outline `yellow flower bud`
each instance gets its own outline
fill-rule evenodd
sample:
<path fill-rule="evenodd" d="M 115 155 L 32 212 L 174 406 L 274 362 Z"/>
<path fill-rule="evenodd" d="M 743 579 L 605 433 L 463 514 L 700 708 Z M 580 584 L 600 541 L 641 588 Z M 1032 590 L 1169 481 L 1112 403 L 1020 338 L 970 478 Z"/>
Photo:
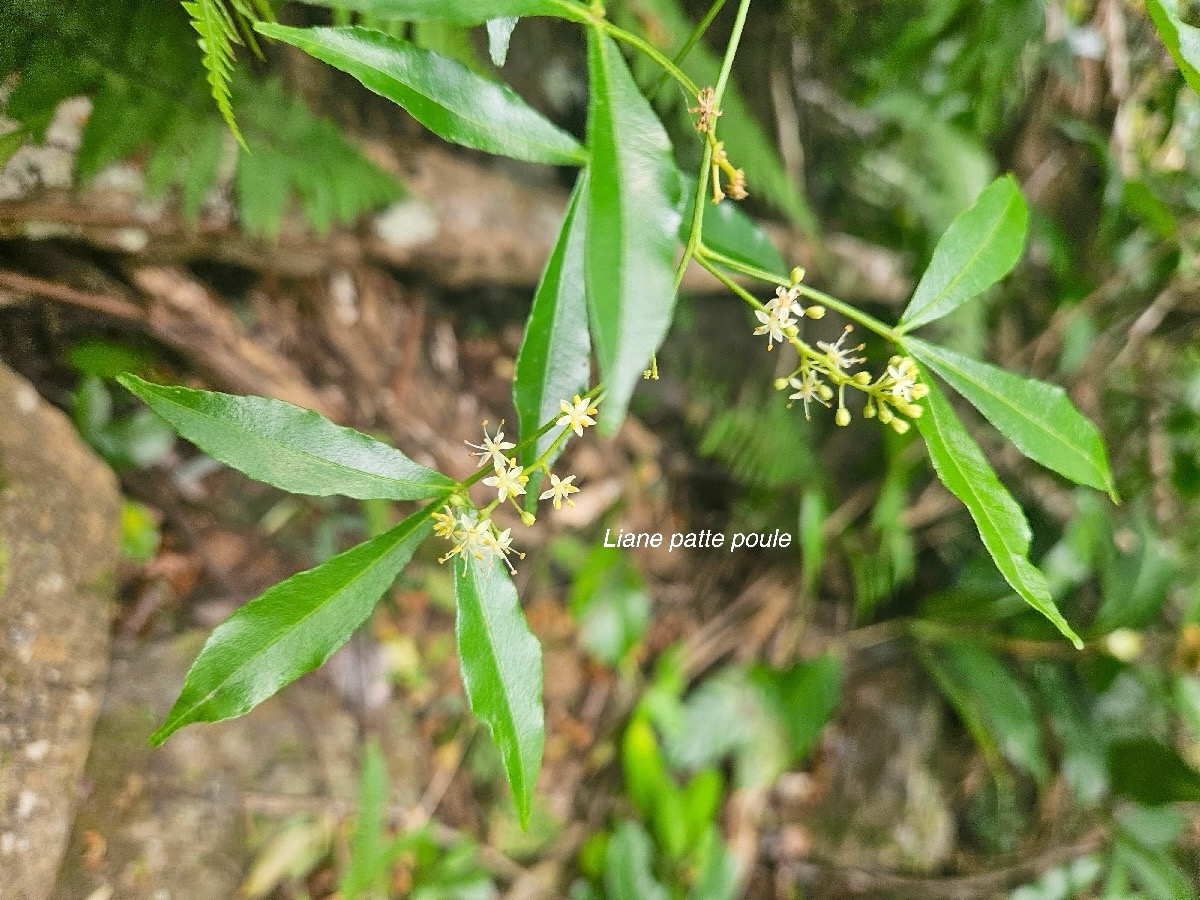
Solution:
<path fill-rule="evenodd" d="M 804 278 L 806 273 L 804 267 L 797 266 L 792 269 L 790 274 L 791 282 L 794 285 L 800 283 Z"/>
<path fill-rule="evenodd" d="M 809 318 L 816 320 L 823 318 L 826 313 L 825 307 L 818 305 L 814 305 L 805 309 L 805 315 Z"/>
<path fill-rule="evenodd" d="M 827 401 L 831 399 L 833 395 L 832 389 L 826 384 L 822 383 L 817 389 L 818 396 L 824 401 Z"/>
<path fill-rule="evenodd" d="M 850 412 L 845 408 L 843 407 L 838 409 L 837 413 L 835 415 L 835 421 L 838 426 L 846 426 L 850 423 L 851 417 Z"/>
<path fill-rule="evenodd" d="M 862 371 L 854 375 L 853 380 L 857 385 L 865 386 L 869 384 L 871 380 L 870 372 Z"/>
<path fill-rule="evenodd" d="M 520 517 L 522 522 L 525 526 L 529 526 L 533 525 L 536 519 L 534 514 L 526 510 L 521 512 Z"/>
<path fill-rule="evenodd" d="M 907 404 L 901 407 L 901 411 L 907 416 L 914 419 L 920 418 L 924 412 L 923 407 L 915 404 Z"/>
<path fill-rule="evenodd" d="M 910 429 L 910 422 L 900 418 L 893 418 L 890 425 L 897 434 L 904 434 Z"/>
<path fill-rule="evenodd" d="M 876 408 L 874 404 L 869 401 L 864 408 L 863 413 L 864 418 L 874 418 L 876 414 Z"/>
<path fill-rule="evenodd" d="M 878 411 L 878 417 L 880 422 L 886 425 L 893 421 L 895 417 L 891 409 L 885 405 L 881 404 Z"/>
<path fill-rule="evenodd" d="M 773 385 L 775 390 L 782 390 L 788 387 L 788 379 L 781 377 L 774 380 Z"/>

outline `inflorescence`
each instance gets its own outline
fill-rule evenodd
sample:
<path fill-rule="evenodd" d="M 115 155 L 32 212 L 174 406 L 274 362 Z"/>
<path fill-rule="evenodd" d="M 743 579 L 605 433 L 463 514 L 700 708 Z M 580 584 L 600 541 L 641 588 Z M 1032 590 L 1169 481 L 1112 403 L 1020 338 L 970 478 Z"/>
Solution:
<path fill-rule="evenodd" d="M 798 269 L 793 271 L 791 287 L 777 287 L 775 297 L 754 311 L 760 324 L 754 329 L 755 335 L 767 335 L 767 349 L 771 350 L 775 343 L 789 343 L 797 352 L 800 362 L 790 375 L 776 379 L 774 385 L 777 390 L 791 389 L 789 407 L 796 401 L 802 401 L 806 418 L 810 418 L 810 406 L 813 402 L 830 409 L 836 394 L 837 404 L 835 422 L 841 427 L 849 424 L 852 416 L 845 402 L 846 389 L 850 388 L 866 394 L 863 418 L 876 418 L 902 435 L 910 429 L 910 419 L 920 418 L 924 410 L 916 402 L 928 394 L 928 387 L 920 382 L 917 366 L 910 357 L 892 356 L 883 372 L 874 379 L 868 371 L 852 371 L 867 361 L 859 354 L 866 345 L 846 343 L 854 328 L 849 324 L 836 342 L 817 341 L 815 348 L 800 337 L 800 323 L 803 318 L 821 319 L 827 310 L 819 304 L 802 306 L 800 282 L 804 273 Z"/>
<path fill-rule="evenodd" d="M 481 468 L 491 463 L 493 475 L 482 479 L 482 483 L 496 491 L 496 499 L 482 509 L 473 506 L 462 490 L 450 496 L 446 506 L 433 514 L 434 533 L 451 541 L 452 549 L 438 561 L 444 563 L 456 556 L 471 557 L 490 564 L 499 557 L 514 572 L 510 556 L 525 557 L 512 547 L 511 529 L 501 529 L 492 521 L 491 514 L 496 507 L 506 502 L 513 504 L 525 526 L 534 524 L 535 515 L 521 506 L 517 498 L 527 494 L 527 486 L 533 473 L 542 472 L 549 477 L 549 488 L 539 495 L 539 500 L 550 500 L 556 510 L 564 503 L 575 506 L 570 495 L 578 492 L 573 474 L 562 478 L 550 471 L 549 459 L 571 432 L 581 436 L 585 428 L 595 425 L 596 401 L 589 396 L 576 395 L 569 401 L 560 402 L 561 415 L 541 431 L 556 427 L 562 430 L 536 461 L 527 468 L 519 465 L 515 457 L 507 454 L 517 446 L 505 439 L 502 420 L 494 434 L 489 434 L 487 421 L 483 422 L 483 441 L 479 444 L 465 443 L 472 448 Z"/>

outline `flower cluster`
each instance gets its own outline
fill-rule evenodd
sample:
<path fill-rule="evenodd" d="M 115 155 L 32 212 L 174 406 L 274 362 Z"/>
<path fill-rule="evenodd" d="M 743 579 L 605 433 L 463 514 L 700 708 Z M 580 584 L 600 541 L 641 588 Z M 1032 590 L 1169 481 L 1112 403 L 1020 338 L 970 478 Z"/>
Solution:
<path fill-rule="evenodd" d="M 847 344 L 854 327 L 849 324 L 835 342 L 817 341 L 814 348 L 800 337 L 799 325 L 803 318 L 820 319 L 827 313 L 824 306 L 817 304 L 806 307 L 801 303 L 803 270 L 794 270 L 790 287 L 778 287 L 774 298 L 756 308 L 754 314 L 759 323 L 753 334 L 766 336 L 768 351 L 776 344 L 790 343 L 798 352 L 799 362 L 792 374 L 775 380 L 776 390 L 791 390 L 788 406 L 797 401 L 803 402 L 805 417 L 809 419 L 813 402 L 830 409 L 836 396 L 835 422 L 841 427 L 849 424 L 852 416 L 845 402 L 846 388 L 866 394 L 863 417 L 875 418 L 902 434 L 910 428 L 909 420 L 921 417 L 923 410 L 916 402 L 928 394 L 928 387 L 920 382 L 917 366 L 911 358 L 895 356 L 890 359 L 884 372 L 873 379 L 869 372 L 853 370 L 867 361 L 860 353 L 865 346 Z"/>
<path fill-rule="evenodd" d="M 705 135 L 711 148 L 711 175 L 712 203 L 718 204 L 727 196 L 734 200 L 741 200 L 747 198 L 746 177 L 743 169 L 734 167 L 728 158 L 723 142 L 716 139 L 716 120 L 723 114 L 717 102 L 714 88 L 710 86 L 700 90 L 697 96 L 697 106 L 688 108 L 688 113 L 698 116 L 695 125 L 697 131 Z M 721 179 L 724 174 L 726 183 L 723 188 Z"/>
<path fill-rule="evenodd" d="M 454 494 L 443 509 L 433 514 L 434 533 L 451 541 L 452 549 L 439 560 L 444 563 L 456 556 L 464 558 L 472 557 L 490 564 L 499 557 L 511 570 L 515 571 L 509 557 L 514 554 L 520 559 L 525 555 L 512 548 L 511 529 L 501 529 L 492 522 L 491 513 L 498 505 L 509 502 L 515 507 L 525 525 L 533 525 L 535 515 L 519 505 L 517 498 L 526 494 L 531 474 L 539 471 L 549 476 L 549 488 L 538 496 L 540 500 L 550 500 L 556 510 L 564 503 L 575 506 L 570 495 L 578 492 L 573 474 L 562 478 L 549 471 L 548 459 L 571 431 L 581 436 L 585 427 L 596 425 L 594 416 L 598 411 L 591 398 L 577 395 L 570 400 L 560 402 L 560 415 L 542 430 L 554 427 L 562 429 L 551 444 L 535 462 L 527 468 L 518 463 L 516 457 L 507 454 L 517 446 L 504 438 L 503 420 L 492 435 L 488 431 L 488 422 L 483 422 L 483 441 L 479 444 L 465 443 L 472 448 L 481 468 L 491 463 L 492 475 L 482 478 L 482 483 L 496 491 L 496 499 L 482 509 L 475 509 L 461 492 Z M 463 484 L 468 485 L 480 479 L 480 473 Z"/>

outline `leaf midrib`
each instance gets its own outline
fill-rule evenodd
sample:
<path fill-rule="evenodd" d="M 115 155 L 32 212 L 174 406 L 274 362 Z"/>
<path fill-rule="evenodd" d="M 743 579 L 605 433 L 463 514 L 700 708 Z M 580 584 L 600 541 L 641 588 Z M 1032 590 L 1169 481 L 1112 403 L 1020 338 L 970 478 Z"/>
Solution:
<path fill-rule="evenodd" d="M 933 345 L 923 345 L 922 351 L 933 357 L 968 382 L 980 388 L 1016 413 L 1020 418 L 1046 433 L 1058 441 L 1074 454 L 1082 456 L 1088 467 L 1098 476 L 1101 482 L 1107 484 L 1108 480 L 1090 457 L 1078 448 L 1066 437 L 1047 423 L 1042 423 L 1028 415 L 1024 409 L 1011 401 L 1008 397 L 991 389 L 943 355 L 939 355 L 936 348 L 932 354 L 925 348 Z"/>
<path fill-rule="evenodd" d="M 458 108 L 435 98 L 425 91 L 410 83 L 403 81 L 390 73 L 375 68 L 375 72 L 419 96 L 428 102 L 445 109 L 489 136 L 507 136 L 509 132 L 502 131 L 487 121 L 470 115 Z M 560 146 L 556 146 L 537 139 L 522 135 L 522 140 L 526 140 L 530 145 L 561 157 L 566 156 L 580 162 L 586 162 L 586 155 L 582 146 L 575 140 L 575 148 L 569 151 Z M 566 138 L 574 141 L 568 133 L 562 131 L 527 107 L 535 115 L 530 121 L 541 121 L 552 131 L 557 131 Z M 491 86 L 499 89 L 501 94 L 507 96 L 502 85 L 488 82 Z M 416 45 L 412 45 L 413 49 L 421 50 Z M 469 69 L 463 68 L 464 73 L 469 73 Z M 314 46 L 320 46 L 310 40 Z M 446 57 L 451 62 L 457 62 Z"/>
<path fill-rule="evenodd" d="M 495 643 L 490 620 L 486 614 L 485 606 L 478 579 L 479 572 L 474 562 L 463 559 L 463 564 L 467 571 L 471 590 L 487 639 L 486 643 L 487 657 L 491 664 L 501 688 L 508 729 L 514 737 L 517 754 L 517 765 L 521 779 L 520 789 L 522 798 L 527 790 L 527 778 L 521 744 L 521 735 L 516 723 L 513 697 L 498 656 L 495 651 Z"/>
<path fill-rule="evenodd" d="M 162 731 L 174 723 L 184 720 L 211 700 L 254 661 L 261 657 L 301 627 L 307 621 L 356 584 L 368 573 L 410 536 L 426 521 L 424 517 L 392 542 L 373 560 L 368 564 L 363 566 L 335 592 L 330 594 L 325 600 L 308 611 L 289 628 L 274 639 L 258 648 L 254 654 L 246 658 L 217 685 L 184 712 L 167 720 L 158 731 Z M 177 729 L 172 727 L 168 735 Z M 432 510 L 434 504 L 430 504 L 428 508 Z"/>
<path fill-rule="evenodd" d="M 904 332 L 927 323 L 920 318 L 937 306 L 965 276 L 967 272 L 981 256 L 985 248 L 995 236 L 999 229 L 1014 201 L 1011 196 L 993 225 L 989 230 L 984 240 L 980 242 L 969 258 L 945 287 L 929 302 L 924 305 L 921 310 L 906 322 L 903 318 L 901 322 Z"/>
<path fill-rule="evenodd" d="M 290 453 L 333 466 L 343 471 L 400 485 L 421 488 L 445 488 L 451 486 L 447 483 L 409 481 L 391 476 L 375 474 L 316 454 L 308 450 L 274 440 L 242 426 L 238 425 L 235 430 L 242 432 L 272 446 L 277 446 Z M 231 423 L 227 420 L 179 402 L 165 394 L 155 394 L 159 397 L 179 408 L 205 419 L 228 427 Z M 441 474 L 433 470 L 429 470 L 435 474 Z M 421 465 L 409 460 L 414 465 Z"/>

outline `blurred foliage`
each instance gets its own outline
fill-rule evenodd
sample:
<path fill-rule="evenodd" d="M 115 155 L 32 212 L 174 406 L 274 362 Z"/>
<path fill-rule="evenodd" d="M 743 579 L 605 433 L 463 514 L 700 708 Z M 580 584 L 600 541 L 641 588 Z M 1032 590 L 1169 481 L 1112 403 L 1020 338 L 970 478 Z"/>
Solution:
<path fill-rule="evenodd" d="M 0 79 L 13 72 L 18 76 L 0 111 L 19 125 L 5 140 L 41 142 L 59 104 L 68 97 L 87 96 L 92 103 L 76 159 L 76 178 L 86 183 L 110 165 L 137 155 L 143 157 L 147 196 L 153 199 L 176 189 L 184 219 L 195 225 L 213 188 L 231 183 L 243 227 L 252 234 L 273 237 L 279 233 L 290 200 L 297 199 L 309 225 L 320 233 L 399 197 L 403 190 L 397 180 L 368 161 L 331 121 L 313 116 L 301 100 L 288 96 L 276 82 L 234 71 L 224 53 L 213 89 L 222 84 L 221 110 L 215 109 L 203 74 L 212 57 L 202 58 L 186 14 L 179 5 L 151 0 L 102 0 L 98 3 L 60 5 L 39 0 L 13 0 L 0 11 Z M 220 0 L 188 5 L 214 29 L 218 21 L 250 41 L 252 32 L 236 23 Z M 237 107 L 242 150 L 230 142 L 223 120 Z M 236 8 L 248 7 L 248 0 L 237 0 Z M 212 46 L 211 34 L 202 39 Z"/>

